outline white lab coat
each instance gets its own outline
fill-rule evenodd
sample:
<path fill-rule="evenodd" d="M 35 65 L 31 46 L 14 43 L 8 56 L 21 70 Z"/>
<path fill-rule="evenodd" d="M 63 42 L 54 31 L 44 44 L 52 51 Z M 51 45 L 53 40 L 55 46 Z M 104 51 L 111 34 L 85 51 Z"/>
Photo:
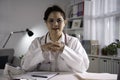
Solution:
<path fill-rule="evenodd" d="M 71 71 L 80 72 L 84 72 L 88 69 L 89 65 L 89 60 L 87 55 L 86 52 L 82 46 L 80 42 L 77 38 L 70 36 L 66 34 L 67 44 L 68 45 L 65 45 L 63 52 L 58 55 L 57 61 L 57 70 L 60 71 Z M 42 67 L 42 63 L 48 60 L 47 59 L 45 56 L 44 58 L 44 54 L 43 56 L 44 52 L 42 52 L 41 47 L 41 45 L 45 44 L 45 36 L 41 37 L 41 38 L 39 37 L 34 40 L 33 41 L 30 46 L 29 49 L 23 58 L 21 64 L 22 69 L 26 71 L 31 71 L 36 69 L 39 63 L 40 65 L 40 62 Z M 64 33 L 62 33 L 62 37 L 58 40 L 61 42 L 65 43 L 65 37 Z M 48 68 L 48 64 L 44 65 L 46 64 L 44 64 L 41 70 L 43 69 L 44 71 L 45 69 L 48 70 L 45 68 Z M 49 37 L 49 35 L 47 35 L 47 42 L 52 42 Z M 48 58 L 49 58 L 50 55 L 48 55 Z M 54 66 L 54 67 L 52 66 L 54 68 L 56 67 Z M 55 63 L 56 63 L 56 62 L 52 62 Z M 47 53 L 46 51 L 45 53 Z M 55 64 L 51 64 L 53 65 Z"/>

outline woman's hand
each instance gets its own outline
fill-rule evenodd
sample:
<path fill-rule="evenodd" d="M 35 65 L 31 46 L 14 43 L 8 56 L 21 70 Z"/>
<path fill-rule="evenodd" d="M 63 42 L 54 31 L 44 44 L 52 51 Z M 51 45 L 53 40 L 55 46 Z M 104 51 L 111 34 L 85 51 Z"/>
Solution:
<path fill-rule="evenodd" d="M 50 43 L 46 43 L 46 44 L 41 46 L 42 50 L 45 51 L 58 52 L 62 52 L 64 48 L 64 43 L 60 42 L 53 42 L 55 43 L 51 42 Z"/>

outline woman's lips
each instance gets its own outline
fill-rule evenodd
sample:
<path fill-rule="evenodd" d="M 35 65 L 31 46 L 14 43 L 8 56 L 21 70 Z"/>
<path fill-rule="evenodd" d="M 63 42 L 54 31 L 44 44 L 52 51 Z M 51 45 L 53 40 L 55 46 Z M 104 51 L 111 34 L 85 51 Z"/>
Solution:
<path fill-rule="evenodd" d="M 52 30 L 58 30 L 60 28 L 52 28 Z"/>

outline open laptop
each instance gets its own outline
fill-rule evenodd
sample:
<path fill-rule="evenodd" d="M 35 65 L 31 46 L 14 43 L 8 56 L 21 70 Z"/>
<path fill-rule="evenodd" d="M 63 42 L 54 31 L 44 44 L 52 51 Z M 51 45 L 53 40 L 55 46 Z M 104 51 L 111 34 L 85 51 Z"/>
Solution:
<path fill-rule="evenodd" d="M 13 59 L 14 53 L 14 49 L 8 49 L 2 48 L 4 49 L 0 49 L 0 76 L 3 72 L 3 68 L 4 69 L 6 63 L 11 63 Z"/>
<path fill-rule="evenodd" d="M 119 70 L 117 78 L 117 80 L 120 80 L 120 64 L 119 66 Z"/>

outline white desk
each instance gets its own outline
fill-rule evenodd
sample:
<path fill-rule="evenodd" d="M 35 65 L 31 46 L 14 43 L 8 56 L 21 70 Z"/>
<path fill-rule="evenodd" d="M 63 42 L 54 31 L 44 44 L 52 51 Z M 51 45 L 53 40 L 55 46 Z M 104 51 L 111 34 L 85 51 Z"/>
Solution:
<path fill-rule="evenodd" d="M 72 73 L 64 72 L 60 72 L 60 74 L 55 76 L 48 80 L 80 80 Z M 6 76 L 0 75 L 0 80 L 8 80 L 10 79 Z"/>
<path fill-rule="evenodd" d="M 65 72 L 61 73 L 60 74 L 56 76 L 49 80 L 80 80 L 72 73 L 63 73 Z"/>
<path fill-rule="evenodd" d="M 79 78 L 77 76 L 74 75 L 74 73 L 69 73 L 69 72 L 59 72 L 59 74 L 51 78 L 51 79 L 48 80 L 81 80 L 80 77 Z M 0 75 L 0 80 L 9 80 L 9 78 L 7 76 Z M 114 77 L 114 80 L 117 80 L 117 75 L 114 75 L 112 74 L 113 77 L 112 78 Z M 95 76 L 93 75 L 94 73 L 90 73 L 89 75 L 86 76 L 91 76 L 90 74 L 92 74 L 92 76 Z M 105 75 L 108 75 L 109 77 L 111 77 L 111 75 L 105 74 L 105 75 L 103 74 L 102 75 L 106 76 Z M 101 76 L 101 74 L 98 73 L 98 74 L 96 74 L 98 76 L 99 75 Z M 111 78 L 110 79 L 111 79 Z M 103 79 L 102 80 L 103 80 Z"/>

